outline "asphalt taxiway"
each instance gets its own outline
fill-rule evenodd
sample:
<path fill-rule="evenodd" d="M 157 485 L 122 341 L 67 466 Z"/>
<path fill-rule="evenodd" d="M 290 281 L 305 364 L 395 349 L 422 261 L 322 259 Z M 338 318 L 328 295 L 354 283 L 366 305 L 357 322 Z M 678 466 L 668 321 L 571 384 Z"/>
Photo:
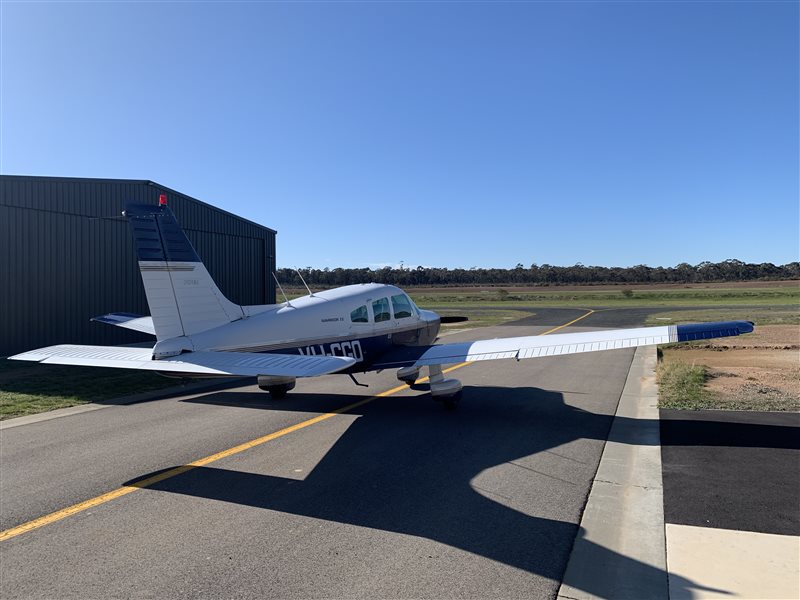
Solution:
<path fill-rule="evenodd" d="M 252 385 L 129 405 L 119 405 L 1 430 L 0 593 L 3 597 L 353 597 L 554 597 L 558 591 L 634 354 L 632 349 L 533 360 L 473 363 L 452 373 L 464 383 L 464 397 L 457 411 L 447 411 L 423 389 L 399 388 L 393 372 L 360 376 L 370 388 L 357 388 L 343 375 L 301 381 L 286 400 L 275 401 Z M 467 331 L 448 336 L 447 341 L 544 333 L 583 316 L 587 311 L 554 308 L 517 325 Z M 637 325 L 624 319 L 615 324 L 610 312 L 590 314 L 568 329 Z M 580 584 L 584 595 L 603 594 L 589 579 Z"/>

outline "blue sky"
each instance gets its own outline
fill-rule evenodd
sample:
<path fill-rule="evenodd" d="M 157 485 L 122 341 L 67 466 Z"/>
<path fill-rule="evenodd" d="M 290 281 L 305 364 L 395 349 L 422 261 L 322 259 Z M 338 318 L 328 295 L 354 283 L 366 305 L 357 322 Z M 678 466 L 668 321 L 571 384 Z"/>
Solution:
<path fill-rule="evenodd" d="M 278 230 L 278 266 L 367 266 L 395 264 L 459 267 L 511 267 L 522 264 L 669 265 L 728 259 L 782 263 L 799 259 L 798 2 L 759 2 L 313 3 L 1 3 L 0 173 L 15 174 L 151 179 Z"/>

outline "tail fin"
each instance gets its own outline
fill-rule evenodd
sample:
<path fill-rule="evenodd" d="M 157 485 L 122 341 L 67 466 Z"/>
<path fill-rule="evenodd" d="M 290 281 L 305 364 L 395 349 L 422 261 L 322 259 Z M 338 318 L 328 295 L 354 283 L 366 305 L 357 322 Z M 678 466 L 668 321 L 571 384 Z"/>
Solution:
<path fill-rule="evenodd" d="M 139 265 L 156 336 L 158 341 L 190 335 L 211 329 L 242 318 L 243 314 L 242 308 L 227 299 L 220 291 L 176 220 L 170 208 L 164 204 L 160 205 L 128 204 L 125 211 L 133 234 Z"/>

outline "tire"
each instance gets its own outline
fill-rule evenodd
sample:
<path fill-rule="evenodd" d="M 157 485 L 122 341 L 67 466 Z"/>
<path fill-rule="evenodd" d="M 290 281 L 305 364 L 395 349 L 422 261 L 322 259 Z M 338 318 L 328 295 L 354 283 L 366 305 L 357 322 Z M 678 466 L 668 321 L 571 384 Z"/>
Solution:
<path fill-rule="evenodd" d="M 285 398 L 290 388 L 286 385 L 279 385 L 275 386 L 267 386 L 266 389 L 270 394 L 272 398 L 276 400 L 280 400 Z"/>

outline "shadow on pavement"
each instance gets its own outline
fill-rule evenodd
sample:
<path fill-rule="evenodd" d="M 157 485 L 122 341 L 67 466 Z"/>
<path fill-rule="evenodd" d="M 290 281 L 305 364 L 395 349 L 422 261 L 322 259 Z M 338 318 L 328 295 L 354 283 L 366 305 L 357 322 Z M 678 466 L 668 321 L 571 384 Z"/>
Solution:
<path fill-rule="evenodd" d="M 562 456 L 559 446 L 581 439 L 606 440 L 613 417 L 591 413 L 565 404 L 562 394 L 536 388 L 480 388 L 480 395 L 467 387 L 459 411 L 445 412 L 427 396 L 383 398 L 369 405 L 368 413 L 355 420 L 304 480 L 211 467 L 198 467 L 146 487 L 152 489 L 321 519 L 430 539 L 559 582 L 563 576 L 574 539 L 585 534 L 576 523 L 538 516 L 535 499 L 524 498 L 524 512 L 505 504 L 515 502 L 477 487 L 475 480 L 484 470 L 513 463 L 545 451 L 579 466 L 559 473 L 547 486 L 590 486 L 600 454 L 596 451 L 583 463 L 579 457 Z M 194 400 L 281 410 L 331 410 L 329 395 L 299 394 L 281 403 L 262 399 L 254 405 L 250 394 L 223 393 Z M 627 573 L 632 581 L 642 578 L 662 578 L 665 591 L 667 572 L 606 549 L 598 546 L 597 550 L 614 571 Z M 615 597 L 619 590 L 607 589 L 607 582 L 577 582 L 585 592 L 602 597 Z M 631 422 L 619 443 L 637 443 L 636 427 L 658 426 L 658 422 L 624 419 Z M 786 432 L 778 425 L 758 437 L 786 445 Z M 581 514 L 586 498 L 572 499 L 565 494 L 565 502 L 573 502 L 571 519 Z M 754 430 L 743 424 L 731 435 L 745 444 Z M 685 579 L 684 590 L 726 591 L 708 589 Z M 347 404 L 338 396 L 338 407 Z M 716 444 L 713 438 L 702 443 Z"/>

